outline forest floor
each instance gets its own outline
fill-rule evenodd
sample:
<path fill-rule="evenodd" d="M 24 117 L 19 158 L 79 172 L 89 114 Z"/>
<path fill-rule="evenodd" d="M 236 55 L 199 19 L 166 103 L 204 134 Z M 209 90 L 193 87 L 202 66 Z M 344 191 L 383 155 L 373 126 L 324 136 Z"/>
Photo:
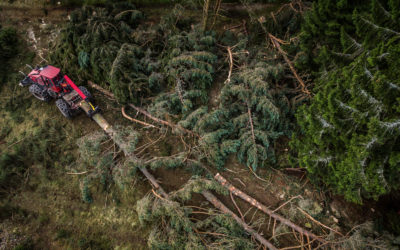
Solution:
<path fill-rule="evenodd" d="M 94 197 L 94 203 L 89 205 L 82 202 L 78 177 L 68 174 L 71 165 L 54 165 L 54 168 L 43 168 L 39 166 L 32 166 L 22 185 L 9 193 L 1 203 L 18 209 L 12 209 L 13 217 L 3 220 L 0 215 L 0 249 L 7 249 L 32 240 L 37 248 L 64 248 L 68 246 L 99 248 L 122 247 L 139 249 L 147 247 L 148 229 L 140 226 L 134 208 L 135 202 L 151 191 L 151 186 L 142 178 L 138 177 L 132 181 L 132 185 L 120 195 L 124 201 L 116 205 L 111 196 Z M 323 234 L 329 234 L 328 230 L 322 228 L 299 213 L 295 208 L 300 207 L 319 221 L 336 229 L 344 234 L 356 225 L 378 216 L 373 202 L 362 207 L 345 202 L 341 197 L 327 195 L 310 184 L 302 173 L 286 172 L 271 168 L 258 170 L 257 175 L 231 158 L 221 174 L 235 186 L 273 210 L 284 204 L 277 212 L 293 220 L 301 226 Z M 62 143 L 73 145 L 64 154 L 71 154 L 77 159 L 76 141 L 79 137 L 101 129 L 83 114 L 71 120 L 64 119 L 53 104 L 42 103 L 30 96 L 27 89 L 20 89 L 15 82 L 15 89 L 2 90 L 0 98 L 4 103 L 13 98 L 18 98 L 27 103 L 19 114 L 24 117 L 21 122 L 13 121 L 5 110 L 0 110 L 2 116 L 1 127 L 10 126 L 12 130 L 5 138 L 1 138 L 0 150 L 5 152 L 12 143 L 20 143 L 14 138 L 20 138 L 36 126 L 31 121 L 37 118 L 39 126 L 45 120 L 54 120 L 62 127 L 59 131 L 65 139 Z M 20 35 L 25 38 L 29 45 L 28 50 L 37 52 L 32 64 L 44 64 L 50 41 L 56 38 L 62 25 L 67 21 L 72 8 L 58 7 L 49 9 L 3 6 L 0 12 L 0 23 L 4 26 L 12 26 L 17 28 Z M 111 124 L 130 125 L 141 131 L 150 140 L 154 140 L 160 136 L 159 130 L 143 128 L 124 119 L 120 111 L 121 107 L 95 90 L 91 90 L 95 99 L 103 111 L 103 115 Z M 153 173 L 167 191 L 177 190 L 190 179 L 191 173 L 181 169 L 169 169 L 159 168 Z M 266 238 L 271 238 L 271 226 L 266 216 L 237 198 L 236 203 L 248 222 L 252 222 L 259 225 L 259 230 Z M 158 150 L 172 152 L 179 149 L 179 137 L 169 136 L 166 143 L 160 145 Z M 239 15 L 240 9 L 230 6 L 226 6 L 231 17 L 225 22 L 233 24 L 242 22 L 243 16 Z M 165 8 L 147 8 L 141 9 L 156 21 L 160 13 L 165 12 Z M 229 196 L 218 196 L 233 211 L 237 211 Z M 200 196 L 194 196 L 192 203 L 198 206 L 204 206 L 204 199 Z M 283 242 L 281 237 L 280 246 L 294 246 L 297 242 Z M 281 148 L 282 152 L 287 151 L 286 144 L 282 143 Z M 16 62 L 20 70 L 26 70 L 20 62 Z M 210 91 L 218 93 L 219 85 Z M 214 97 L 209 105 L 214 105 Z M 213 175 L 219 171 L 212 169 Z M 260 6 L 275 8 L 278 6 Z M 146 138 L 141 144 L 147 143 Z M 280 164 L 285 164 L 284 158 Z M 231 19 L 236 15 L 237 19 Z"/>

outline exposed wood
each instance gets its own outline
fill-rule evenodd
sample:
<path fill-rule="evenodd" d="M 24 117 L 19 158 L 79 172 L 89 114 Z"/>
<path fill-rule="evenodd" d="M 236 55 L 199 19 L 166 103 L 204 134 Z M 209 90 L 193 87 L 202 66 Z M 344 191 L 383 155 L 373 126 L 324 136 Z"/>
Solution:
<path fill-rule="evenodd" d="M 208 14 L 210 3 L 211 0 L 204 0 L 203 11 L 202 29 L 204 31 L 205 31 L 207 27 L 208 18 Z"/>
<path fill-rule="evenodd" d="M 112 99 L 115 99 L 115 97 L 113 93 L 103 88 L 96 84 L 91 81 L 88 81 L 89 86 L 101 92 L 107 96 Z"/>
<path fill-rule="evenodd" d="M 68 172 L 65 174 L 72 175 L 78 175 L 87 174 L 88 172 L 89 171 L 84 171 L 82 172 L 77 172 L 79 173 L 72 172 Z"/>
<path fill-rule="evenodd" d="M 231 192 L 235 195 L 239 197 L 253 206 L 267 214 L 274 219 L 279 221 L 283 224 L 295 230 L 300 233 L 318 241 L 322 243 L 325 243 L 326 241 L 318 236 L 299 226 L 295 224 L 289 220 L 275 213 L 264 205 L 235 187 L 231 184 L 222 176 L 218 173 L 213 177 L 221 184 L 221 185 L 225 187 Z"/>
<path fill-rule="evenodd" d="M 229 58 L 229 70 L 227 80 L 225 82 L 229 84 L 231 80 L 231 76 L 233 67 L 233 58 L 231 48 L 229 45 L 227 48 L 227 50 Z"/>
<path fill-rule="evenodd" d="M 248 233 L 256 239 L 263 245 L 268 248 L 272 250 L 277 250 L 277 248 L 272 245 L 272 244 L 259 234 L 242 220 L 234 213 L 216 198 L 213 194 L 208 191 L 203 191 L 202 194 L 206 199 L 218 209 L 227 214 L 231 215 L 237 223 L 243 227 Z"/>
<path fill-rule="evenodd" d="M 302 89 L 302 92 L 309 96 L 311 95 L 311 94 L 307 88 L 307 87 L 304 82 L 299 76 L 292 63 L 287 56 L 286 52 L 281 49 L 280 44 L 283 41 L 279 39 L 272 35 L 273 34 L 268 33 L 268 35 L 275 48 L 279 51 L 282 55 L 284 59 L 289 66 L 289 67 L 293 74 L 300 84 Z"/>
<path fill-rule="evenodd" d="M 129 120 L 143 125 L 146 126 L 150 127 L 155 128 L 155 126 L 151 124 L 135 119 L 126 114 L 125 109 L 125 107 L 122 107 L 121 110 L 123 116 Z"/>

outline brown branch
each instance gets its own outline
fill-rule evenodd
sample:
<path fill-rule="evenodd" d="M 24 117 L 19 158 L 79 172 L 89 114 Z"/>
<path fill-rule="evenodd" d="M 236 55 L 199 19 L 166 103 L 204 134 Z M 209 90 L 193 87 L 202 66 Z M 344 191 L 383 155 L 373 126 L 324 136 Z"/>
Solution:
<path fill-rule="evenodd" d="M 344 235 L 336 230 L 329 227 L 316 220 L 310 215 L 302 209 L 299 207 L 297 207 L 300 212 L 301 212 L 308 218 L 317 224 L 333 232 L 334 232 L 343 237 Z"/>
<path fill-rule="evenodd" d="M 134 122 L 141 124 L 145 126 L 149 126 L 150 127 L 155 128 L 155 126 L 151 124 L 135 119 L 126 114 L 125 109 L 125 107 L 122 107 L 121 110 L 123 116 L 127 119 Z"/>
<path fill-rule="evenodd" d="M 234 199 L 233 194 L 232 196 L 232 192 L 230 192 L 230 197 L 232 201 L 240 215 L 242 220 L 244 221 L 244 217 L 235 200 Z"/>
<path fill-rule="evenodd" d="M 258 179 L 266 183 L 271 184 L 269 182 L 263 179 L 256 174 L 253 170 L 251 166 L 247 166 L 254 176 Z"/>
<path fill-rule="evenodd" d="M 272 211 L 273 213 L 276 212 L 283 207 L 289 203 L 294 199 L 302 197 L 300 196 L 302 195 L 298 195 L 294 197 L 293 197 L 284 203 L 274 210 Z"/>
<path fill-rule="evenodd" d="M 231 184 L 222 176 L 218 173 L 213 177 L 221 184 L 221 185 L 225 187 L 231 192 L 235 195 L 239 197 L 253 206 L 257 208 L 276 220 L 280 221 L 283 224 L 293 229 L 302 234 L 307 235 L 311 238 L 319 241 L 323 243 L 327 242 L 323 239 L 303 228 L 295 224 L 289 220 L 275 213 L 264 205 L 235 187 Z"/>
<path fill-rule="evenodd" d="M 311 95 L 311 94 L 307 88 L 307 87 L 304 82 L 299 76 L 292 63 L 287 56 L 286 52 L 284 52 L 280 46 L 280 42 L 281 44 L 283 41 L 279 39 L 272 35 L 273 34 L 268 33 L 268 35 L 275 48 L 281 53 L 284 59 L 289 66 L 289 67 L 293 74 L 300 84 L 302 89 L 302 92 L 309 96 Z"/>
<path fill-rule="evenodd" d="M 193 132 L 178 125 L 160 119 L 153 116 L 148 112 L 147 111 L 132 104 L 129 104 L 130 108 L 131 107 L 140 113 L 144 115 L 150 119 L 158 123 L 171 127 L 171 128 L 180 130 L 188 134 L 195 135 L 195 136 L 199 137 L 199 135 Z"/>
<path fill-rule="evenodd" d="M 229 71 L 227 79 L 225 82 L 230 83 L 231 79 L 231 77 L 233 66 L 233 58 L 231 48 L 232 47 L 228 46 L 227 49 L 229 57 Z"/>
<path fill-rule="evenodd" d="M 252 138 L 254 144 L 256 143 L 255 138 L 254 129 L 252 117 L 250 108 L 247 102 L 248 109 L 248 113 L 250 125 L 251 126 Z"/>
<path fill-rule="evenodd" d="M 88 172 L 89 171 L 85 171 L 77 173 L 72 172 L 68 172 L 65 174 L 72 175 L 78 175 L 87 174 Z"/>
<path fill-rule="evenodd" d="M 266 247 L 273 250 L 277 250 L 277 248 L 272 245 L 272 244 L 259 234 L 242 220 L 234 213 L 217 199 L 213 194 L 208 191 L 203 191 L 202 194 L 206 199 L 218 209 L 222 211 L 224 213 L 231 215 L 238 224 L 240 225 L 250 234 L 262 244 Z"/>

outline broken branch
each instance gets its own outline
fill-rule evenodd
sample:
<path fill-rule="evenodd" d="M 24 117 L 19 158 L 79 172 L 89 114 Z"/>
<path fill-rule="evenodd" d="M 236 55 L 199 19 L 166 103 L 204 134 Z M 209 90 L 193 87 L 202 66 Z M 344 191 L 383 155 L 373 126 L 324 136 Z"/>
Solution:
<path fill-rule="evenodd" d="M 194 135 L 198 137 L 200 136 L 193 132 L 178 125 L 173 124 L 168 122 L 164 120 L 162 120 L 153 116 L 145 110 L 136 106 L 132 104 L 129 104 L 130 108 L 131 107 L 140 113 L 144 115 L 150 119 L 158 123 L 171 127 L 171 128 L 180 130 L 188 134 Z"/>
<path fill-rule="evenodd" d="M 284 52 L 280 46 L 280 43 L 283 43 L 283 41 L 279 39 L 272 35 L 273 34 L 268 33 L 268 35 L 275 48 L 281 53 L 284 59 L 289 66 L 290 69 L 297 80 L 300 84 L 302 89 L 302 92 L 309 96 L 311 95 L 304 82 L 299 76 L 292 63 L 287 56 L 286 52 Z"/>
<path fill-rule="evenodd" d="M 135 119 L 126 114 L 125 109 L 125 107 L 122 107 L 121 110 L 122 114 L 125 118 L 129 120 L 143 125 L 146 126 L 150 127 L 155 128 L 155 126 L 151 124 Z"/>

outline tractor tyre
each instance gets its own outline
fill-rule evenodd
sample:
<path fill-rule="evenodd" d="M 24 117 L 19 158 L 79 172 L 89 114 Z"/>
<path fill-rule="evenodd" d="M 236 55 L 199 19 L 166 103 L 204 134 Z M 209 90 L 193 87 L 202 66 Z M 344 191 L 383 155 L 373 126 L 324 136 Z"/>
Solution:
<path fill-rule="evenodd" d="M 87 100 L 91 102 L 93 101 L 93 98 L 91 94 L 87 89 L 87 88 L 83 86 L 79 86 L 79 88 L 86 97 L 87 95 Z"/>
<path fill-rule="evenodd" d="M 60 111 L 66 118 L 71 119 L 73 115 L 72 111 L 69 105 L 65 100 L 61 99 L 57 99 L 56 101 L 56 105 Z"/>
<path fill-rule="evenodd" d="M 29 92 L 38 99 L 42 101 L 49 102 L 52 98 L 46 90 L 46 89 L 42 87 L 37 84 L 32 84 L 29 88 Z"/>

